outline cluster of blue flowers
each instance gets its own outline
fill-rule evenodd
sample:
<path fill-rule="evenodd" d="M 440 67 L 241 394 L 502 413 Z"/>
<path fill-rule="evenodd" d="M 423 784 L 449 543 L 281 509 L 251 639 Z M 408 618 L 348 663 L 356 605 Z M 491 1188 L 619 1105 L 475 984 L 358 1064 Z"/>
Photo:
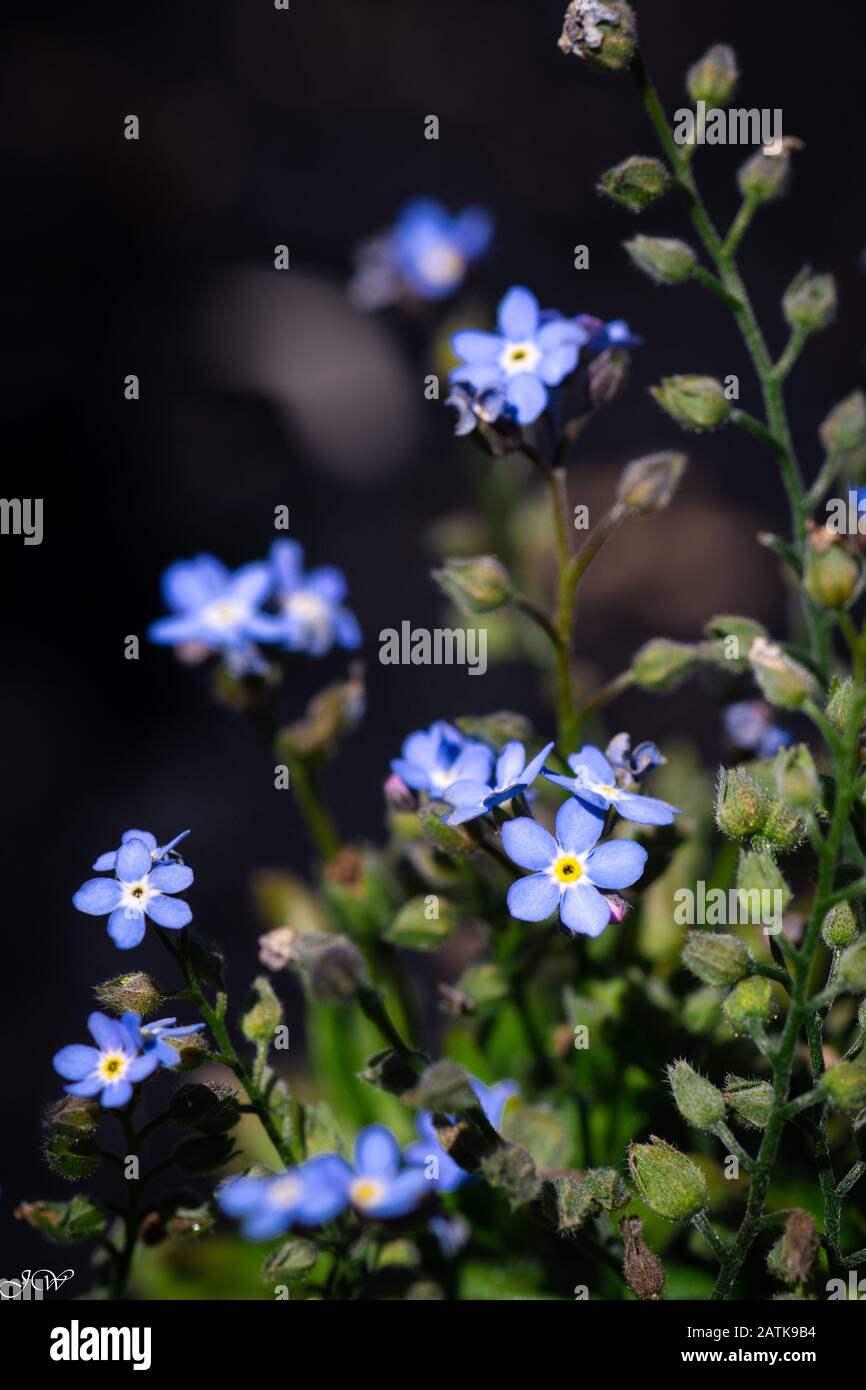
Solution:
<path fill-rule="evenodd" d="M 496 332 L 461 330 L 452 337 L 452 348 L 461 363 L 451 371 L 452 391 L 446 401 L 458 411 L 456 431 L 460 436 L 471 432 L 479 422 L 493 423 L 502 418 L 527 426 L 537 420 L 548 406 L 550 393 L 576 370 L 581 353 L 594 356 L 610 347 L 631 347 L 641 343 L 622 319 L 606 323 L 585 314 L 568 319 L 555 310 L 542 310 L 535 295 L 525 287 L 512 287 L 499 303 Z"/>
<path fill-rule="evenodd" d="M 252 562 L 232 573 L 216 558 L 207 554 L 171 565 L 162 577 L 162 592 L 171 614 L 152 623 L 148 635 L 154 643 L 173 646 L 192 658 L 218 652 L 234 675 L 263 674 L 268 670 L 257 643 L 274 644 L 286 651 L 322 657 L 335 645 L 351 650 L 361 646 L 361 629 L 355 616 L 344 604 L 348 589 L 342 572 L 333 566 L 317 566 L 305 572 L 303 550 L 299 542 L 283 539 L 273 542 L 267 562 Z"/>
<path fill-rule="evenodd" d="M 112 1109 L 123 1108 L 132 1098 L 134 1085 L 145 1080 L 160 1067 L 177 1067 L 180 1055 L 166 1040 L 170 1038 L 188 1036 L 203 1029 L 203 1023 L 177 1027 L 175 1018 L 165 1018 L 143 1026 L 139 1013 L 127 1012 L 118 1020 L 99 1012 L 92 1012 L 87 1025 L 96 1045 L 70 1045 L 55 1053 L 53 1064 L 58 1074 L 70 1083 L 63 1088 L 68 1094 L 89 1098 L 99 1096 L 102 1107 Z"/>
<path fill-rule="evenodd" d="M 192 870 L 181 862 L 175 847 L 191 832 L 185 831 L 166 844 L 160 846 L 151 832 L 132 829 L 124 832 L 119 849 L 98 856 L 92 867 L 98 872 L 113 871 L 113 877 L 89 878 L 73 896 L 73 904 L 78 910 L 93 916 L 108 916 L 107 932 L 119 949 L 130 949 L 140 944 L 144 936 L 147 918 L 162 928 L 177 930 L 187 926 L 192 919 L 192 912 L 187 902 L 172 896 L 189 888 L 195 879 Z"/>
<path fill-rule="evenodd" d="M 438 201 L 426 198 L 412 199 L 402 208 L 392 228 L 362 246 L 359 251 L 357 268 L 349 292 L 359 307 L 370 311 L 404 299 L 438 302 L 448 298 L 460 288 L 471 265 L 487 251 L 493 236 L 493 220 L 483 208 L 469 207 L 453 215 Z"/>
<path fill-rule="evenodd" d="M 440 1146 L 431 1114 L 420 1111 L 417 1124 L 420 1139 L 402 1150 L 391 1130 L 380 1124 L 369 1125 L 357 1135 L 351 1163 L 337 1153 L 321 1154 L 296 1167 L 275 1175 L 245 1175 L 230 1179 L 217 1194 L 222 1213 L 241 1220 L 243 1235 L 249 1239 L 266 1239 L 279 1235 L 294 1225 L 315 1226 L 334 1219 L 349 1208 L 368 1220 L 385 1220 L 405 1216 L 417 1210 L 433 1192 L 452 1192 L 471 1177 Z M 489 1088 L 472 1078 L 472 1086 L 490 1123 L 498 1128 L 506 1102 L 518 1090 L 514 1082 L 503 1082 Z"/>
<path fill-rule="evenodd" d="M 426 731 L 416 731 L 405 740 L 400 757 L 392 760 L 391 770 L 407 787 L 447 803 L 453 808 L 444 818 L 449 825 L 460 825 L 524 796 L 539 774 L 572 793 L 557 814 L 555 839 L 531 816 L 515 816 L 501 826 L 502 845 L 510 860 L 531 872 L 513 884 L 506 899 L 513 918 L 542 922 L 558 908 L 561 922 L 569 933 L 597 936 L 617 913 L 618 903 L 606 895 L 634 884 L 643 872 L 648 852 L 633 841 L 616 838 L 599 845 L 610 811 L 641 825 L 671 825 L 679 808 L 638 791 L 642 777 L 665 761 L 655 745 L 646 741 L 632 750 L 628 734 L 618 734 L 604 753 L 589 744 L 567 758 L 570 776 L 543 766 L 554 745 L 549 743 L 529 761 L 523 744 L 516 740 L 507 743 L 494 763 L 494 754 L 482 741 L 466 738 L 456 727 L 439 720 Z"/>

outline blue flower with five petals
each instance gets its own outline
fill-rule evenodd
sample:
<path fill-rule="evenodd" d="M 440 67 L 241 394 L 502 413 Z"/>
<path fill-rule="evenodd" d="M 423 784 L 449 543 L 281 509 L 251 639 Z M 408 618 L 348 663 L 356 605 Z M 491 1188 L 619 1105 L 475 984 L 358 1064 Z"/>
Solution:
<path fill-rule="evenodd" d="M 343 604 L 348 588 L 342 572 L 333 566 L 318 566 L 304 573 L 304 548 L 296 541 L 282 539 L 273 543 L 270 552 L 272 583 L 278 612 L 257 614 L 252 625 L 253 634 L 263 641 L 278 642 L 288 651 L 301 651 L 316 657 L 326 654 L 334 645 L 353 650 L 361 645 L 362 635 L 356 616 Z"/>
<path fill-rule="evenodd" d="M 468 780 L 483 784 L 487 782 L 493 766 L 493 755 L 490 749 L 478 741 L 468 740 L 458 729 L 444 721 L 436 721 L 425 731 L 415 731 L 407 737 L 402 746 L 401 757 L 391 760 L 391 768 L 412 790 L 428 792 L 431 796 L 439 798 L 457 780 Z"/>
<path fill-rule="evenodd" d="M 567 761 L 574 776 L 568 777 L 543 768 L 543 776 L 567 789 L 584 804 L 597 809 L 605 810 L 612 806 L 624 818 L 640 824 L 661 825 L 671 824 L 679 809 L 661 800 L 636 793 L 618 784 L 613 767 L 600 750 L 590 745 L 584 745 L 579 752 L 568 757 Z"/>
<path fill-rule="evenodd" d="M 480 390 L 491 387 L 500 387 L 519 424 L 531 424 L 541 415 L 548 403 L 548 388 L 559 385 L 577 366 L 581 336 L 574 322 L 553 314 L 542 315 L 536 297 L 526 288 L 514 287 L 503 297 L 498 310 L 498 333 L 463 330 L 452 337 L 453 350 L 463 363 L 451 372 L 451 381 L 466 382 Z"/>
<path fill-rule="evenodd" d="M 420 1138 L 407 1146 L 404 1155 L 407 1162 L 422 1167 L 426 1172 L 431 1160 L 435 1160 L 434 1175 L 430 1180 L 440 1192 L 452 1192 L 473 1176 L 457 1164 L 440 1143 L 431 1112 L 421 1110 L 416 1117 L 416 1128 Z M 470 1077 L 469 1081 L 487 1118 L 493 1127 L 498 1130 L 507 1101 L 518 1092 L 518 1085 L 512 1081 L 503 1081 L 487 1087 L 475 1077 Z"/>
<path fill-rule="evenodd" d="M 408 203 L 400 213 L 390 235 L 389 250 L 394 266 L 410 290 L 420 298 L 436 301 L 447 297 L 456 291 L 464 280 L 469 266 L 487 250 L 493 234 L 493 221 L 486 211 L 477 207 L 469 207 L 454 215 L 436 200 L 419 198 Z"/>
<path fill-rule="evenodd" d="M 103 1108 L 121 1108 L 132 1099 L 134 1084 L 143 1080 L 158 1068 L 161 1060 L 155 1051 L 142 1052 L 125 1024 L 99 1012 L 92 1012 L 86 1024 L 97 1046 L 70 1045 L 57 1052 L 53 1059 L 53 1067 L 69 1083 L 64 1088 L 68 1094 L 90 1098 L 98 1095 Z"/>
<path fill-rule="evenodd" d="M 311 1159 L 304 1164 L 273 1175 L 245 1175 L 229 1179 L 217 1193 L 218 1206 L 225 1215 L 241 1219 L 241 1231 L 245 1238 L 252 1240 L 264 1240 L 283 1233 L 295 1224 L 313 1226 L 332 1220 L 345 1208 L 346 1200 L 343 1190 L 332 1181 L 330 1155 Z"/>
<path fill-rule="evenodd" d="M 269 567 L 263 562 L 250 563 L 232 573 L 214 556 L 203 554 L 192 560 L 175 562 L 162 577 L 163 597 L 173 614 L 153 622 L 148 632 L 149 639 L 157 644 L 179 647 L 199 645 L 210 652 L 219 652 L 234 674 L 261 673 L 267 668 L 253 641 L 253 627 L 259 607 L 267 598 L 273 584 Z"/>
<path fill-rule="evenodd" d="M 461 778 L 450 785 L 443 794 L 443 798 L 455 808 L 445 819 L 450 826 L 458 825 L 483 814 L 525 792 L 540 773 L 544 760 L 554 746 L 553 742 L 548 743 L 531 761 L 527 762 L 524 745 L 516 739 L 506 744 L 498 757 L 492 781 L 486 782 Z"/>
<path fill-rule="evenodd" d="M 322 1155 L 320 1161 L 328 1167 L 323 1169 L 336 1192 L 342 1193 L 345 1205 L 351 1205 L 359 1215 L 372 1219 L 387 1219 L 403 1216 L 416 1209 L 431 1190 L 431 1186 L 423 1171 L 413 1166 L 401 1167 L 401 1150 L 397 1140 L 388 1128 L 380 1124 L 372 1124 L 363 1129 L 356 1138 L 352 1166 L 338 1154 Z"/>
<path fill-rule="evenodd" d="M 556 839 L 532 818 L 522 817 L 506 822 L 502 828 L 502 843 L 511 861 L 534 872 L 512 884 L 506 899 L 511 916 L 524 921 L 543 921 L 558 908 L 562 924 L 569 933 L 598 936 L 611 920 L 611 908 L 599 889 L 621 889 L 634 883 L 641 876 L 648 852 L 633 841 L 612 838 L 597 846 L 605 821 L 604 813 L 571 797 L 560 809 L 556 818 Z"/>
<path fill-rule="evenodd" d="M 185 927 L 193 918 L 188 903 L 171 896 L 190 887 L 194 878 L 192 870 L 186 865 L 174 862 L 153 864 L 151 847 L 142 839 L 132 838 L 125 841 L 115 854 L 115 877 L 90 879 L 73 895 L 73 904 L 79 911 L 96 916 L 108 915 L 108 933 L 120 949 L 129 949 L 139 945 L 145 934 L 146 917 L 161 927 L 174 930 Z"/>
<path fill-rule="evenodd" d="M 121 845 L 132 839 L 139 839 L 149 848 L 152 860 L 155 864 L 171 860 L 176 846 L 190 834 L 189 830 L 184 831 L 165 844 L 158 846 L 156 838 L 151 832 L 133 829 L 124 832 L 121 838 Z M 98 872 L 104 872 L 115 868 L 117 851 L 110 851 L 99 856 L 91 867 Z"/>

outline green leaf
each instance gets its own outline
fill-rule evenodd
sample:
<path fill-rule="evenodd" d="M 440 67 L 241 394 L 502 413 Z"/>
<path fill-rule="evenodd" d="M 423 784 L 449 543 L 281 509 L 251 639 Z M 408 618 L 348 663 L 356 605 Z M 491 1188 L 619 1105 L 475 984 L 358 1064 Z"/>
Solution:
<path fill-rule="evenodd" d="M 44 1153 L 49 1167 L 53 1173 L 70 1181 L 77 1182 L 89 1177 L 100 1167 L 102 1160 L 96 1146 L 87 1139 L 73 1140 L 64 1135 L 57 1135 L 45 1146 Z"/>

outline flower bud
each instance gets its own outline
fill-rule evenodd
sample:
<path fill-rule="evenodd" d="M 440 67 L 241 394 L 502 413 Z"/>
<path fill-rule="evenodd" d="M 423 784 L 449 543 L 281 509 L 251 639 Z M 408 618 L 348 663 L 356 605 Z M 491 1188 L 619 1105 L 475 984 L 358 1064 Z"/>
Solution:
<path fill-rule="evenodd" d="M 843 542 L 823 526 L 810 533 L 805 566 L 804 587 L 809 596 L 822 607 L 834 609 L 844 607 L 853 596 L 860 580 L 861 568 L 859 561 L 847 548 Z"/>
<path fill-rule="evenodd" d="M 751 968 L 752 958 L 746 945 L 736 936 L 697 929 L 688 931 L 682 953 L 683 965 L 705 984 L 716 987 L 734 984 L 743 978 Z"/>
<path fill-rule="evenodd" d="M 811 333 L 823 330 L 830 324 L 835 316 L 837 301 L 835 281 L 830 274 L 813 275 L 809 267 L 804 267 L 797 274 L 783 295 L 783 310 L 786 321 L 792 327 Z"/>
<path fill-rule="evenodd" d="M 754 639 L 759 636 L 766 636 L 766 629 L 757 621 L 740 615 L 722 614 L 711 617 L 704 626 L 706 635 L 722 644 L 720 659 L 726 669 L 745 669 L 748 653 Z"/>
<path fill-rule="evenodd" d="M 712 1083 L 697 1072 L 682 1058 L 666 1068 L 675 1103 L 680 1113 L 687 1123 L 696 1128 L 710 1131 L 725 1118 L 725 1104 L 723 1095 Z"/>
<path fill-rule="evenodd" d="M 310 991 L 313 998 L 330 1003 L 343 1002 L 355 998 L 361 988 L 369 982 L 366 962 L 360 950 L 349 937 L 341 934 L 329 934 L 306 941 L 302 956 L 302 965 L 306 972 Z"/>
<path fill-rule="evenodd" d="M 718 44 L 712 46 L 700 59 L 689 68 L 686 77 L 686 88 L 693 102 L 704 101 L 707 107 L 723 107 L 732 95 L 737 85 L 738 76 L 736 56 L 733 49 L 726 45 Z"/>
<path fill-rule="evenodd" d="M 817 772 L 813 758 L 806 744 L 801 743 L 780 750 L 776 758 L 774 770 L 777 789 L 781 798 L 791 805 L 805 809 L 814 808 L 820 798 L 821 790 Z"/>
<path fill-rule="evenodd" d="M 834 675 L 830 690 L 830 695 L 824 712 L 839 733 L 844 733 L 848 722 L 853 704 L 854 690 L 854 685 L 852 677 L 848 676 L 841 681 Z"/>
<path fill-rule="evenodd" d="M 765 203 L 781 197 L 786 192 L 790 171 L 790 148 L 785 145 L 778 154 L 770 154 L 763 148 L 749 158 L 741 167 L 738 173 L 738 182 L 742 195 L 757 203 Z"/>
<path fill-rule="evenodd" d="M 640 688 L 653 693 L 667 692 L 680 686 L 691 674 L 699 662 L 699 656 L 693 647 L 664 638 L 655 638 L 643 645 L 635 655 L 632 664 L 632 673 L 636 683 Z"/>
<path fill-rule="evenodd" d="M 590 405 L 596 411 L 612 403 L 623 393 L 628 382 L 630 370 L 630 357 L 627 351 L 610 348 L 591 358 L 587 369 L 586 384 Z M 573 423 L 577 426 L 582 419 L 579 415 Z"/>
<path fill-rule="evenodd" d="M 635 266 L 659 284 L 674 285 L 689 280 L 697 262 L 696 254 L 688 244 L 678 239 L 652 237 L 644 235 L 638 235 L 623 244 Z"/>
<path fill-rule="evenodd" d="M 660 386 L 650 388 L 650 393 L 661 407 L 678 423 L 687 429 L 697 432 L 715 429 L 726 421 L 730 410 L 730 404 L 719 381 L 710 377 L 685 375 L 664 378 Z"/>
<path fill-rule="evenodd" d="M 178 1073 L 194 1070 L 203 1064 L 207 1058 L 208 1050 L 208 1044 L 203 1034 L 200 1032 L 180 1037 L 169 1037 L 164 1039 L 165 1043 L 178 1053 L 179 1059 L 176 1069 Z"/>
<path fill-rule="evenodd" d="M 465 559 L 453 558 L 447 560 L 441 569 L 433 571 L 433 577 L 440 588 L 462 612 L 471 615 L 493 611 L 509 602 L 512 595 L 511 583 L 506 569 L 494 555 L 487 555 Z"/>
<path fill-rule="evenodd" d="M 601 175 L 599 189 L 621 206 L 634 213 L 639 212 L 663 195 L 670 183 L 670 176 L 664 164 L 657 159 L 640 156 L 631 156 Z"/>
<path fill-rule="evenodd" d="M 852 1061 L 841 1060 L 824 1073 L 819 1083 L 819 1088 L 833 1108 L 845 1111 L 856 1111 L 866 1104 L 866 1062 L 860 1060 Z"/>
<path fill-rule="evenodd" d="M 866 396 L 862 391 L 858 390 L 853 392 L 834 407 L 820 426 L 819 433 L 821 441 L 828 455 L 840 455 L 844 458 L 866 446 Z"/>
<path fill-rule="evenodd" d="M 300 1278 L 314 1267 L 319 1257 L 319 1252 L 315 1244 L 303 1238 L 292 1236 L 265 1259 L 261 1272 L 262 1280 L 267 1283 L 281 1283 Z"/>
<path fill-rule="evenodd" d="M 718 828 L 731 839 L 743 839 L 759 833 L 764 827 L 769 810 L 770 798 L 765 788 L 741 768 L 735 767 L 731 769 L 720 769 L 715 808 L 715 819 Z"/>
<path fill-rule="evenodd" d="M 822 922 L 821 935 L 825 945 L 832 950 L 842 950 L 852 945 L 859 935 L 859 928 L 855 914 L 848 902 L 840 902 L 830 909 Z M 864 957 L 864 969 L 866 969 L 866 957 Z"/>
<path fill-rule="evenodd" d="M 790 853 L 797 849 L 805 837 L 805 822 L 798 812 L 781 799 L 773 798 L 769 804 L 766 820 L 754 842 L 755 847 L 760 851 L 770 850 L 774 853 Z"/>
<path fill-rule="evenodd" d="M 866 939 L 862 939 L 849 946 L 844 952 L 839 963 L 839 978 L 849 991 L 856 994 L 866 993 Z"/>
<path fill-rule="evenodd" d="M 731 1110 L 747 1125 L 758 1130 L 763 1130 L 768 1122 L 774 1099 L 773 1085 L 765 1081 L 743 1078 L 730 1074 L 726 1077 L 724 1097 Z"/>
<path fill-rule="evenodd" d="M 644 1239 L 641 1219 L 637 1216 L 627 1216 L 619 1223 L 624 1246 L 623 1273 L 628 1286 L 641 1300 L 652 1301 L 660 1298 L 666 1279 L 663 1265 L 656 1255 L 648 1248 Z"/>
<path fill-rule="evenodd" d="M 132 972 L 114 978 L 94 987 L 94 993 L 101 1004 L 107 1009 L 118 1016 L 126 1012 L 136 1012 L 143 1018 L 147 1018 L 157 1010 L 164 996 L 163 990 L 154 978 L 143 972 Z"/>
<path fill-rule="evenodd" d="M 773 1013 L 774 1006 L 771 982 L 765 976 L 756 975 L 740 980 L 723 1003 L 723 1012 L 736 1033 L 751 1033 L 768 1021 Z"/>
<path fill-rule="evenodd" d="M 585 1174 L 585 1184 L 594 1201 L 601 1210 L 611 1212 L 629 1204 L 631 1195 L 617 1170 L 610 1168 L 589 1168 Z"/>
<path fill-rule="evenodd" d="M 69 1138 L 75 1138 L 89 1135 L 97 1128 L 100 1118 L 98 1101 L 66 1094 L 62 1099 L 47 1106 L 43 1113 L 43 1126 L 46 1131 Z"/>
<path fill-rule="evenodd" d="M 282 1006 L 267 978 L 259 975 L 255 980 L 252 987 L 252 997 L 241 1020 L 241 1029 L 245 1038 L 253 1042 L 272 1042 L 276 1027 L 281 1023 L 283 1016 Z"/>
<path fill-rule="evenodd" d="M 780 646 L 761 637 L 754 640 L 749 651 L 749 661 L 752 672 L 764 696 L 770 704 L 785 709 L 797 709 L 806 699 L 813 698 L 817 693 L 817 684 L 811 673 L 803 666 L 785 653 Z"/>
<path fill-rule="evenodd" d="M 736 883 L 739 895 L 758 894 L 759 914 L 749 913 L 748 920 L 755 922 L 759 920 L 765 925 L 769 925 L 763 906 L 768 902 L 772 903 L 773 916 L 775 921 L 777 906 L 780 915 L 791 899 L 791 891 L 772 855 L 766 851 L 741 850 L 738 863 Z M 745 895 L 742 906 L 747 909 L 752 899 Z M 780 895 L 765 899 L 765 894 Z"/>
<path fill-rule="evenodd" d="M 649 1144 L 631 1144 L 628 1157 L 630 1172 L 642 1198 L 658 1214 L 673 1221 L 687 1221 L 708 1206 L 709 1194 L 703 1172 L 695 1163 L 669 1144 L 652 1135 Z"/>
<path fill-rule="evenodd" d="M 414 809 L 417 804 L 417 799 L 414 792 L 397 773 L 392 772 L 386 780 L 383 790 L 386 802 L 391 809 L 398 812 L 410 811 Z"/>
<path fill-rule="evenodd" d="M 557 44 L 562 52 L 584 58 L 593 65 L 609 71 L 621 70 L 628 66 L 634 55 L 637 37 L 634 11 L 624 0 L 570 0 L 564 19 L 563 31 Z"/>
<path fill-rule="evenodd" d="M 650 513 L 662 510 L 669 505 L 678 487 L 688 461 L 684 454 L 667 451 L 640 458 L 627 465 L 620 478 L 618 488 L 618 502 L 642 513 Z"/>
<path fill-rule="evenodd" d="M 806 1211 L 794 1208 L 787 1219 L 784 1233 L 769 1252 L 767 1263 L 770 1274 L 791 1286 L 803 1283 L 810 1277 L 820 1243 L 818 1232 L 813 1219 Z"/>

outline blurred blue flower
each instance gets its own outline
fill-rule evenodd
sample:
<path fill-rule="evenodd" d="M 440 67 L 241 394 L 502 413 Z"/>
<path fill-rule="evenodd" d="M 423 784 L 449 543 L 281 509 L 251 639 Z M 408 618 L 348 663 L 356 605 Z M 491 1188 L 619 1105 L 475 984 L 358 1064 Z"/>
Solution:
<path fill-rule="evenodd" d="M 133 1084 L 143 1080 L 159 1067 L 161 1061 L 154 1050 L 143 1053 L 125 1024 L 99 1012 L 92 1012 L 86 1024 L 97 1045 L 70 1045 L 57 1052 L 53 1059 L 54 1069 L 70 1083 L 63 1088 L 69 1094 L 90 1098 L 99 1095 L 101 1105 L 106 1108 L 124 1107 L 133 1096 Z"/>
<path fill-rule="evenodd" d="M 152 1021 L 142 1026 L 140 1015 L 134 1012 L 126 1012 L 121 1019 L 121 1023 L 130 1036 L 138 1050 L 146 1055 L 153 1054 L 160 1065 L 167 1067 L 176 1067 L 180 1060 L 180 1053 L 164 1039 L 189 1036 L 204 1030 L 205 1024 L 199 1023 L 177 1027 L 175 1017 L 170 1017 Z"/>
<path fill-rule="evenodd" d="M 678 808 L 658 799 L 641 795 L 617 784 L 616 773 L 608 760 L 596 747 L 586 745 L 566 759 L 574 775 L 569 777 L 544 769 L 542 774 L 551 781 L 567 789 L 583 803 L 593 808 L 605 810 L 613 806 L 622 817 L 640 824 L 662 825 L 671 824 L 678 813 Z"/>
<path fill-rule="evenodd" d="M 313 1226 L 329 1221 L 338 1215 L 346 1206 L 346 1195 L 331 1179 L 330 1156 L 321 1156 L 278 1174 L 263 1176 L 245 1175 L 229 1179 L 217 1192 L 217 1201 L 221 1211 L 228 1216 L 242 1219 L 241 1231 L 245 1238 L 252 1240 L 268 1239 L 284 1232 L 296 1224 Z"/>
<path fill-rule="evenodd" d="M 502 844 L 512 861 L 534 872 L 512 884 L 506 899 L 511 916 L 524 921 L 543 921 L 559 908 L 561 922 L 568 932 L 598 936 L 611 920 L 611 907 L 598 889 L 619 889 L 631 885 L 641 876 L 648 852 L 633 841 L 615 838 L 596 845 L 604 827 L 604 813 L 570 797 L 557 812 L 555 839 L 532 818 L 523 817 L 507 821 L 502 828 Z"/>
<path fill-rule="evenodd" d="M 626 321 L 621 319 L 606 322 L 591 315 L 579 315 L 572 321 L 585 337 L 585 350 L 588 354 L 597 355 L 611 348 L 634 348 L 643 344 L 643 339 L 631 331 Z"/>
<path fill-rule="evenodd" d="M 472 206 L 452 215 L 444 205 L 432 199 L 417 198 L 404 205 L 390 230 L 366 243 L 359 249 L 357 269 L 349 291 L 360 308 L 373 309 L 395 302 L 407 294 L 423 300 L 440 301 L 454 294 L 461 286 L 471 265 L 487 251 L 493 235 L 493 220 L 484 209 Z"/>
<path fill-rule="evenodd" d="M 372 1124 L 363 1129 L 356 1137 L 353 1166 L 337 1154 L 322 1155 L 319 1161 L 325 1166 L 323 1170 L 334 1191 L 342 1194 L 345 1203 L 351 1204 L 360 1215 L 375 1219 L 384 1219 L 406 1215 L 418 1207 L 430 1190 L 430 1185 L 423 1172 L 415 1167 L 401 1167 L 401 1147 L 391 1131 L 381 1124 Z"/>
<path fill-rule="evenodd" d="M 121 838 L 121 845 L 133 839 L 137 839 L 141 841 L 149 848 L 152 859 L 156 864 L 170 860 L 177 845 L 190 834 L 189 830 L 184 831 L 165 844 L 158 845 L 155 836 L 150 832 L 135 829 L 131 829 L 124 832 Z M 115 868 L 117 851 L 110 851 L 99 856 L 92 866 L 93 870 L 101 873 Z"/>
<path fill-rule="evenodd" d="M 462 778 L 451 784 L 443 794 L 443 798 L 455 808 L 446 818 L 448 825 L 458 825 L 483 814 L 521 794 L 532 784 L 541 771 L 544 760 L 554 746 L 552 741 L 527 763 L 524 745 L 515 739 L 505 745 L 498 758 L 493 776 L 489 781 L 473 780 Z"/>
<path fill-rule="evenodd" d="M 261 673 L 267 667 L 254 644 L 252 628 L 260 605 L 266 600 L 272 586 L 270 570 L 264 562 L 248 564 L 232 573 L 214 556 L 203 554 L 192 560 L 176 562 L 165 571 L 162 580 L 163 596 L 173 615 L 156 620 L 147 631 L 153 643 L 183 648 L 201 646 L 209 652 L 219 652 L 231 671 L 237 675 Z"/>
<path fill-rule="evenodd" d="M 440 1143 L 431 1112 L 421 1110 L 416 1117 L 416 1128 L 420 1138 L 408 1145 L 404 1152 L 406 1162 L 421 1167 L 426 1171 L 431 1160 L 435 1159 L 435 1176 L 428 1179 L 441 1193 L 454 1191 L 473 1176 L 455 1162 Z M 498 1130 L 507 1101 L 519 1090 L 517 1083 L 509 1080 L 497 1083 L 488 1088 L 476 1078 L 470 1077 L 470 1083 L 489 1122 Z"/>
<path fill-rule="evenodd" d="M 484 783 L 488 780 L 493 764 L 493 754 L 486 746 L 477 741 L 467 740 L 458 729 L 444 721 L 436 721 L 425 731 L 416 731 L 409 735 L 403 743 L 400 757 L 392 760 L 390 766 L 406 785 L 416 791 L 422 790 L 438 798 L 456 781 L 462 779 Z"/>
<path fill-rule="evenodd" d="M 759 758 L 772 758 L 782 748 L 794 743 L 794 736 L 782 726 L 774 723 L 770 706 L 760 700 L 734 702 L 724 710 L 722 717 L 724 730 L 731 742 L 744 751 L 755 751 Z"/>
<path fill-rule="evenodd" d="M 272 584 L 278 609 L 276 614 L 264 613 L 256 615 L 251 631 L 262 641 L 278 642 L 290 651 L 302 651 L 312 656 L 322 656 L 335 645 L 355 650 L 363 640 L 356 616 L 343 603 L 348 590 L 342 571 L 332 566 L 318 566 L 305 573 L 303 567 L 303 548 L 297 541 L 282 539 L 273 543 L 270 552 Z"/>
<path fill-rule="evenodd" d="M 186 927 L 193 917 L 188 903 L 171 896 L 186 889 L 193 883 L 193 872 L 188 866 L 174 862 L 153 864 L 151 847 L 143 839 L 131 838 L 122 844 L 115 857 L 115 877 L 90 879 L 73 895 L 73 906 L 89 915 L 108 915 L 108 933 L 120 949 L 129 949 L 138 945 L 145 936 L 145 916 L 161 927 L 174 930 Z"/>
<path fill-rule="evenodd" d="M 497 333 L 463 330 L 452 337 L 453 350 L 463 363 L 451 372 L 451 382 L 467 383 L 479 390 L 494 387 L 502 389 L 520 424 L 530 424 L 541 415 L 548 403 L 548 388 L 559 384 L 576 368 L 581 339 L 574 322 L 553 314 L 542 315 L 536 297 L 526 288 L 513 287 L 499 304 Z"/>

